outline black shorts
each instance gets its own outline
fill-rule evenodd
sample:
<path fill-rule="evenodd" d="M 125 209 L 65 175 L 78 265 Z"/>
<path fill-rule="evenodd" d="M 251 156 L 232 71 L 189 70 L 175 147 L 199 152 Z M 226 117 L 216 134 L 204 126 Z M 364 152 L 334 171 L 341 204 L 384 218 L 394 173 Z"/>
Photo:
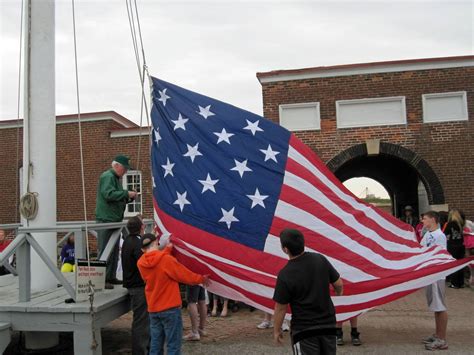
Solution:
<path fill-rule="evenodd" d="M 188 303 L 198 303 L 196 302 L 201 301 L 205 300 L 205 289 L 202 287 L 198 285 L 193 285 L 195 286 L 186 286 L 186 299 Z"/>
<path fill-rule="evenodd" d="M 317 331 L 314 333 L 324 333 L 320 335 L 307 336 L 309 335 L 304 332 L 297 332 L 292 334 L 292 349 L 294 355 L 336 355 L 336 336 L 331 334 L 336 332 L 334 330 L 324 330 L 321 332 Z"/>

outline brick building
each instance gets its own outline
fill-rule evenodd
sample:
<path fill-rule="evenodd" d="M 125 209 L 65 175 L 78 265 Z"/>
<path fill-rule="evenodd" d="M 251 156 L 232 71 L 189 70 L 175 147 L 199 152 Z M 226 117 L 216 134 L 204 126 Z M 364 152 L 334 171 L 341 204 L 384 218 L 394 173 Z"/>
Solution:
<path fill-rule="evenodd" d="M 126 154 L 132 158 L 132 166 L 139 169 L 130 171 L 123 179 L 123 184 L 136 184 L 132 187 L 142 190 L 141 200 L 127 207 L 126 215 L 132 215 L 140 211 L 147 218 L 152 218 L 153 214 L 151 194 L 151 177 L 149 167 L 149 139 L 147 130 L 143 128 L 140 139 L 140 129 L 137 125 L 114 111 L 81 114 L 82 125 L 85 169 L 85 179 L 88 219 L 93 221 L 94 216 L 97 183 L 101 172 L 110 167 L 112 159 L 118 154 Z M 57 215 L 58 221 L 83 221 L 83 204 L 81 178 L 78 121 L 76 115 L 57 116 L 56 140 L 57 144 L 56 158 L 57 162 Z M 0 121 L 0 158 L 3 164 L 0 174 L 1 188 L 3 192 L 2 204 L 0 204 L 0 224 L 15 223 L 19 220 L 16 205 L 19 192 L 17 181 L 22 173 L 22 122 L 12 121 Z M 19 156 L 17 160 L 17 134 L 19 138 Z M 141 140 L 140 159 L 137 150 Z"/>
<path fill-rule="evenodd" d="M 441 210 L 449 208 L 461 208 L 471 220 L 474 215 L 474 56 L 462 56 L 333 66 L 291 70 L 280 70 L 256 74 L 262 86 L 264 111 L 266 117 L 290 129 L 317 153 L 340 180 L 364 176 L 379 181 L 388 191 L 393 203 L 393 212 L 399 216 L 404 205 L 411 205 L 421 212 L 430 207 Z"/>
<path fill-rule="evenodd" d="M 385 186 L 394 203 L 394 212 L 399 212 L 404 205 L 410 204 L 421 210 L 429 203 L 437 208 L 457 207 L 463 209 L 470 219 L 474 218 L 473 162 L 474 158 L 473 130 L 474 94 L 474 56 L 387 62 L 277 71 L 256 74 L 262 85 L 265 116 L 291 129 L 326 162 L 331 170 L 343 181 L 352 177 L 363 176 L 374 178 Z M 109 165 L 116 154 L 126 154 L 132 158 L 132 164 L 139 169 L 131 172 L 123 179 L 125 185 L 138 178 L 142 201 L 128 206 L 126 216 L 140 212 L 147 218 L 153 217 L 148 131 L 143 127 L 141 138 L 138 126 L 115 111 L 81 114 L 82 121 L 88 219 L 94 220 L 95 199 L 98 177 Z M 83 221 L 78 126 L 76 115 L 57 116 L 57 215 L 59 221 Z M 3 164 L 0 175 L 3 198 L 0 207 L 0 225 L 19 221 L 16 205 L 20 193 L 17 180 L 22 171 L 22 121 L 0 121 L 0 158 Z M 140 141 L 141 145 L 139 160 L 138 153 Z M 17 135 L 19 140 L 17 157 Z"/>

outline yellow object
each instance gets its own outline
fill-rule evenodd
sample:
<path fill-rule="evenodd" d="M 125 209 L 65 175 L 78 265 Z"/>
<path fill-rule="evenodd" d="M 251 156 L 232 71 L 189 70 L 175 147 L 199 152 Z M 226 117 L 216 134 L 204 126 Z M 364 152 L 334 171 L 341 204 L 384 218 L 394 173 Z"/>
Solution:
<path fill-rule="evenodd" d="M 62 267 L 61 268 L 61 272 L 75 272 L 75 265 L 68 263 L 64 263 Z"/>

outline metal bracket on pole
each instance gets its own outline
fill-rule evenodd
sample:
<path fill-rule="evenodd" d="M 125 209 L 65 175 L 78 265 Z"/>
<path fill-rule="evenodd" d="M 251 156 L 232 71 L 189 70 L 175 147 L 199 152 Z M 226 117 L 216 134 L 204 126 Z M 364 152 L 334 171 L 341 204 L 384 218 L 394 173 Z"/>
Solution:
<path fill-rule="evenodd" d="M 104 250 L 100 256 L 99 260 L 103 261 L 107 261 L 113 249 L 118 241 L 122 231 L 123 227 L 114 231 L 111 236 Z"/>
<path fill-rule="evenodd" d="M 23 242 L 16 248 L 17 262 L 17 268 L 19 283 L 19 302 L 29 302 L 31 298 L 31 274 L 30 269 L 31 259 L 30 246 L 27 241 L 23 240 Z M 22 235 L 23 239 L 26 238 L 26 235 Z"/>
<path fill-rule="evenodd" d="M 76 230 L 74 231 L 75 241 L 75 256 L 76 260 L 79 259 L 87 259 L 87 251 L 86 247 L 87 239 L 86 232 L 81 230 Z"/>
<path fill-rule="evenodd" d="M 75 299 L 75 291 L 74 289 L 57 267 L 51 260 L 39 244 L 31 235 L 27 235 L 27 241 L 40 257 L 59 282 L 63 285 L 65 289 L 71 297 L 71 298 Z"/>

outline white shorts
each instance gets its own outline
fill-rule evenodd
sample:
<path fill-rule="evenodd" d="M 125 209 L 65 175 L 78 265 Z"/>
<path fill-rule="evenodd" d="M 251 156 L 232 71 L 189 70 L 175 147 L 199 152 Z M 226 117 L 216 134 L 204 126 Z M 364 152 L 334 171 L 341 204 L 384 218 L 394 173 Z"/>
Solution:
<path fill-rule="evenodd" d="M 435 312 L 441 312 L 447 310 L 445 302 L 445 281 L 446 280 L 442 279 L 430 285 L 426 286 L 426 295 L 428 306 L 430 311 Z"/>

